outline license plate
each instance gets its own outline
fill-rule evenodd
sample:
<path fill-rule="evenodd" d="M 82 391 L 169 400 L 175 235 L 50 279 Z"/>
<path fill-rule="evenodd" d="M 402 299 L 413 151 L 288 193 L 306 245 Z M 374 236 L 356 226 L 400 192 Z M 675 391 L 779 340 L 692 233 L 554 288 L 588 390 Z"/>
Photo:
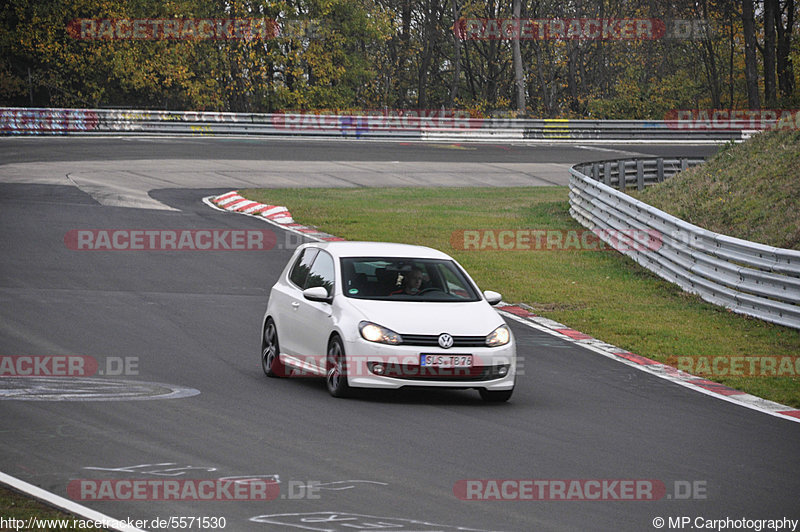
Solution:
<path fill-rule="evenodd" d="M 450 355 L 428 354 L 422 354 L 420 365 L 427 367 L 472 367 L 472 355 Z"/>

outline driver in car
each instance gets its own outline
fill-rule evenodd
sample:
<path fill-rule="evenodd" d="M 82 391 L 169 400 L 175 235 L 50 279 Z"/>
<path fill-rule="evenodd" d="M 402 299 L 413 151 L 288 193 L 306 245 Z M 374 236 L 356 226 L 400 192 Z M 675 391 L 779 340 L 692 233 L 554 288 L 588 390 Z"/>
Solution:
<path fill-rule="evenodd" d="M 418 268 L 412 268 L 409 272 L 403 275 L 400 287 L 389 295 L 397 295 L 402 294 L 411 295 L 415 295 L 419 293 L 421 285 L 423 281 L 423 272 Z"/>

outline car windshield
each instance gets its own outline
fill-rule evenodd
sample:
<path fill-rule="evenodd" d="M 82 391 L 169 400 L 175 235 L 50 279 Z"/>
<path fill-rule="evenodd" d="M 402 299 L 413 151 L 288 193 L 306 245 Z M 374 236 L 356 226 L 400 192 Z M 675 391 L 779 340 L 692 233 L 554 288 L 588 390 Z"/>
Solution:
<path fill-rule="evenodd" d="M 403 301 L 458 302 L 476 301 L 480 299 L 475 289 L 455 262 L 451 260 L 412 258 L 396 258 L 365 257 L 361 258 L 341 258 L 342 284 L 344 296 L 361 299 Z"/>

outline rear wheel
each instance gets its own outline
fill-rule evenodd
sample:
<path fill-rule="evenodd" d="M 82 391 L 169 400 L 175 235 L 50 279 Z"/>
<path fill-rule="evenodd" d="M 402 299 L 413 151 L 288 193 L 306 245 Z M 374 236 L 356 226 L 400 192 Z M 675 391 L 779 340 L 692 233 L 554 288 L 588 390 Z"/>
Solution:
<path fill-rule="evenodd" d="M 326 364 L 326 385 L 330 394 L 335 397 L 347 397 L 351 392 L 347 379 L 347 374 L 346 361 L 344 349 L 341 339 L 337 336 L 333 336 L 329 342 L 328 346 Z"/>
<path fill-rule="evenodd" d="M 508 401 L 511 397 L 513 393 L 514 389 L 496 391 L 488 390 L 482 388 L 478 390 L 482 399 L 487 402 L 504 402 Z"/>
<path fill-rule="evenodd" d="M 265 374 L 270 377 L 284 377 L 286 373 L 285 366 L 280 360 L 280 353 L 277 330 L 273 320 L 268 318 L 265 325 L 264 332 L 263 348 L 261 357 L 262 367 Z"/>

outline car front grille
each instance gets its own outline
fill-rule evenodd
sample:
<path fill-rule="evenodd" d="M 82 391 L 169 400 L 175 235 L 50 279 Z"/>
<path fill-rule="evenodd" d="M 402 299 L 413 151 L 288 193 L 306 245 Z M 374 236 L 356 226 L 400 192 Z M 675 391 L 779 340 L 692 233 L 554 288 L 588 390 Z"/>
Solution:
<path fill-rule="evenodd" d="M 438 341 L 439 335 L 426 335 L 404 334 L 400 334 L 403 345 L 419 346 L 432 347 L 439 346 Z M 486 336 L 453 336 L 454 343 L 452 347 L 486 347 Z"/>

